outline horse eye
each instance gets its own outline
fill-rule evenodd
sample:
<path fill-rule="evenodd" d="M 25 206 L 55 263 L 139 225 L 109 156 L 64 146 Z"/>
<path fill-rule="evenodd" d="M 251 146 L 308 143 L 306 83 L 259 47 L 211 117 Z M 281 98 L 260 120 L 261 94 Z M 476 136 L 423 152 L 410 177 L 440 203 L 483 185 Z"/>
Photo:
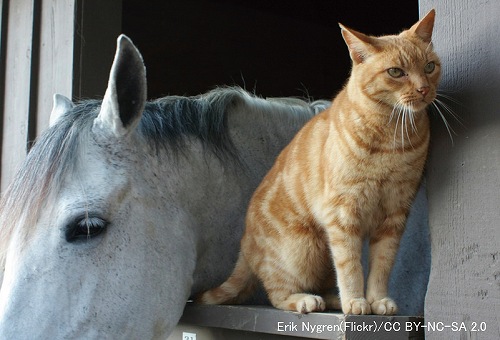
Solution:
<path fill-rule="evenodd" d="M 389 68 L 387 71 L 390 76 L 395 78 L 399 78 L 403 76 L 405 74 L 403 70 L 399 68 Z"/>
<path fill-rule="evenodd" d="M 92 216 L 84 216 L 82 217 L 76 218 L 73 222 L 66 226 L 65 237 L 67 242 L 75 242 L 79 241 L 88 240 L 100 234 L 105 231 L 108 224 L 108 222 L 101 218 Z"/>

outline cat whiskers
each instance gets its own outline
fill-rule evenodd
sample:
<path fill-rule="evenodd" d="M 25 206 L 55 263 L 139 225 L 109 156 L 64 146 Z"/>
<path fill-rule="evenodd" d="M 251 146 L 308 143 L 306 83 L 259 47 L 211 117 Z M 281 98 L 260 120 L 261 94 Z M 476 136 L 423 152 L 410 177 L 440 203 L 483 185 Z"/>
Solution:
<path fill-rule="evenodd" d="M 408 125 L 410 126 L 412 133 L 418 134 L 414 116 L 414 111 L 411 105 L 407 105 L 402 103 L 402 101 L 398 101 L 394 106 L 389 119 L 388 126 L 396 116 L 396 120 L 394 132 L 394 137 L 393 141 L 394 149 L 396 149 L 396 141 L 398 130 L 400 120 L 401 122 L 401 132 L 400 130 L 401 138 L 401 147 L 404 151 L 405 143 L 405 134 L 411 147 L 413 148 L 411 141 Z"/>
<path fill-rule="evenodd" d="M 454 103 L 461 105 L 461 103 L 455 99 L 449 96 L 442 93 L 438 93 L 436 97 L 432 103 L 431 102 L 431 107 L 438 113 L 442 120 L 446 128 L 451 140 L 452 144 L 454 144 L 453 135 L 458 135 L 451 126 L 445 115 L 446 114 L 450 116 L 456 120 L 460 125 L 464 126 L 463 122 L 457 114 L 452 110 L 452 107 L 439 98 L 445 99 Z"/>

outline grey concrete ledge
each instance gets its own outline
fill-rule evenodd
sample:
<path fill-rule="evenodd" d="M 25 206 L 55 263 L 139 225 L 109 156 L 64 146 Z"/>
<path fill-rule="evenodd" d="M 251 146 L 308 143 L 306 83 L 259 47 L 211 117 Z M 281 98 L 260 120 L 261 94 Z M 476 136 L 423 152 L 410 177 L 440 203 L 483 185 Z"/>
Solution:
<path fill-rule="evenodd" d="M 205 327 L 250 333 L 255 332 L 283 336 L 275 338 L 280 339 L 284 336 L 312 339 L 382 339 L 386 340 L 413 339 L 424 339 L 424 317 L 404 316 L 385 316 L 369 315 L 359 316 L 345 315 L 334 311 L 330 312 L 302 314 L 280 310 L 267 306 L 229 305 L 225 306 L 215 305 L 201 305 L 188 303 L 185 308 L 184 313 L 180 321 L 180 326 L 192 325 L 198 327 Z M 203 340 L 202 336 L 196 340 Z M 248 333 L 246 338 L 250 338 Z"/>

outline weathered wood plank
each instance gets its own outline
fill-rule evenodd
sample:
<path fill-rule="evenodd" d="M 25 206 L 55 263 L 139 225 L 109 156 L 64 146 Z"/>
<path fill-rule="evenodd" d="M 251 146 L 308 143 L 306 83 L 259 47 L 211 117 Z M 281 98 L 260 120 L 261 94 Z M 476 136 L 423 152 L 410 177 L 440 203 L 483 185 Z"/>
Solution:
<path fill-rule="evenodd" d="M 115 42 L 121 28 L 121 0 L 102 1 L 98 0 L 71 0 L 67 1 L 49 0 L 39 1 L 27 0 L 1 1 L 0 8 L 7 7 L 8 11 L 2 11 L 2 18 L 8 23 L 1 23 L 2 31 L 1 52 L 5 54 L 0 69 L 2 95 L 0 105 L 2 134 L 0 143 L 1 157 L 0 190 L 4 191 L 26 154 L 28 143 L 47 128 L 52 104 L 52 95 L 57 92 L 70 97 L 94 97 L 103 95 L 116 44 Z"/>
<path fill-rule="evenodd" d="M 16 170 L 25 157 L 27 148 L 29 121 L 32 43 L 33 33 L 34 5 L 32 0 L 18 0 L 9 2 L 9 13 L 6 38 L 5 83 L 3 110 L 2 150 L 1 163 L 2 168 L 1 177 L 1 190 L 3 191 L 11 180 Z"/>
<path fill-rule="evenodd" d="M 427 328 L 426 339 L 500 339 L 500 120 L 500 106 L 499 102 L 500 86 L 500 45 L 497 40 L 500 35 L 500 1 L 464 1 L 446 0 L 440 1 L 420 0 L 421 16 L 434 6 L 438 14 L 433 41 L 444 65 L 442 87 L 453 91 L 452 96 L 464 104 L 454 108 L 464 121 L 465 129 L 459 129 L 453 146 L 441 120 L 435 119 L 433 123 L 432 147 L 427 172 L 429 209 L 432 249 L 432 266 L 425 306 L 425 318 L 431 327 Z M 460 128 L 456 121 L 450 120 L 454 128 Z"/>
<path fill-rule="evenodd" d="M 52 104 L 52 98 L 54 93 L 59 93 L 71 98 L 72 96 L 73 72 L 74 31 L 75 9 L 75 4 L 76 0 L 61 1 L 57 0 L 46 0 L 42 1 L 41 14 L 40 38 L 37 86 L 36 135 L 39 135 L 48 125 Z"/>
<path fill-rule="evenodd" d="M 6 39 L 7 29 L 8 7 L 8 0 L 0 0 L 0 134 L 3 130 L 4 110 L 5 81 L 5 72 L 6 64 L 5 60 L 6 52 Z M 0 138 L 0 161 L 3 151 L 2 142 L 2 138 Z M 1 181 L 1 172 L 2 174 L 1 163 L 0 166 L 0 193 L 2 188 Z"/>
<path fill-rule="evenodd" d="M 180 332 L 196 332 L 201 335 L 196 339 L 204 340 L 221 338 L 256 339 L 290 339 L 294 338 L 317 339 L 361 339 L 365 340 L 374 339 L 396 340 L 411 339 L 424 339 L 424 328 L 420 327 L 423 323 L 423 318 L 402 316 L 378 316 L 374 315 L 360 316 L 346 316 L 341 313 L 331 312 L 303 314 L 279 310 L 268 306 L 247 306 L 241 305 L 231 306 L 209 305 L 200 305 L 188 303 L 185 309 L 179 325 L 169 339 L 175 340 Z"/>

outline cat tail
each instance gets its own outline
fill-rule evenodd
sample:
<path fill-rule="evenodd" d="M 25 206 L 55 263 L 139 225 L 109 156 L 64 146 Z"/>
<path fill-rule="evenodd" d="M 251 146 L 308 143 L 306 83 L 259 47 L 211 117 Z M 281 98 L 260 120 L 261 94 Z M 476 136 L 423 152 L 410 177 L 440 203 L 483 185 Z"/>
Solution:
<path fill-rule="evenodd" d="M 244 302 L 250 297 L 257 287 L 258 279 L 251 269 L 247 261 L 241 252 L 240 253 L 232 274 L 226 281 L 219 286 L 198 295 L 195 299 L 196 302 L 204 304 L 239 304 Z"/>

